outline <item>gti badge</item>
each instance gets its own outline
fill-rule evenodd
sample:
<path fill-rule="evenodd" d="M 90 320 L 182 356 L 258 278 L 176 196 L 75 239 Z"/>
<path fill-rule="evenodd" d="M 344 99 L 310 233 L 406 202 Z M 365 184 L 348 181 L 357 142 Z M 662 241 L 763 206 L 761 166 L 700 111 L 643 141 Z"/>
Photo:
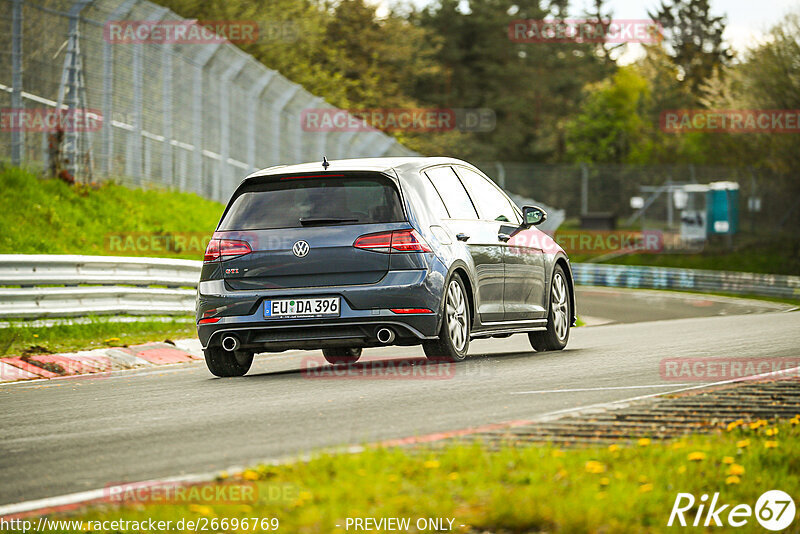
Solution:
<path fill-rule="evenodd" d="M 304 240 L 300 240 L 293 244 L 292 250 L 295 256 L 300 257 L 304 257 L 309 253 L 310 247 L 308 243 Z"/>

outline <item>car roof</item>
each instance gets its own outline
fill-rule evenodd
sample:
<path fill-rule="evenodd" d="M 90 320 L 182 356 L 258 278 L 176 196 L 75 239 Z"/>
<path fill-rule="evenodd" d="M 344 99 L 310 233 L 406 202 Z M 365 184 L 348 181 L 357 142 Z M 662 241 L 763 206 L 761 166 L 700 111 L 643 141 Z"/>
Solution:
<path fill-rule="evenodd" d="M 472 166 L 468 163 L 454 158 L 442 157 L 379 157 L 381 158 L 335 159 L 328 160 L 327 172 L 338 171 L 365 171 L 384 172 L 395 170 L 400 174 L 406 171 L 412 171 L 439 164 L 458 164 Z M 259 170 L 249 175 L 245 179 L 278 175 L 308 172 L 325 172 L 321 161 L 292 165 L 281 165 Z"/>

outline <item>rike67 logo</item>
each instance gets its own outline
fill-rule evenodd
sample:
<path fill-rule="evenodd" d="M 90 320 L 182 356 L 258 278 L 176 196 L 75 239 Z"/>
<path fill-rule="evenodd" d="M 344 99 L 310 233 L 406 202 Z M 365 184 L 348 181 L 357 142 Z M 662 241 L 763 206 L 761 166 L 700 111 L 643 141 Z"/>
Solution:
<path fill-rule="evenodd" d="M 714 493 L 709 503 L 709 495 L 703 494 L 698 501 L 692 493 L 681 493 L 677 495 L 670 514 L 667 526 L 718 527 L 741 527 L 746 525 L 754 518 L 764 528 L 771 531 L 782 531 L 791 525 L 795 517 L 796 509 L 793 499 L 785 492 L 778 490 L 770 490 L 760 495 L 753 508 L 748 504 L 733 504 L 720 502 L 719 493 Z"/>

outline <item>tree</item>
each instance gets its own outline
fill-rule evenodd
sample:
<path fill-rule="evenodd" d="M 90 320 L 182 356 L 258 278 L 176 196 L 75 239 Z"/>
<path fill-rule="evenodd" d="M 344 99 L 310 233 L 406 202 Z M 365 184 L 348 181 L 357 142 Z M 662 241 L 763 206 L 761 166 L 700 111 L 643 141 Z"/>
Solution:
<path fill-rule="evenodd" d="M 638 144 L 647 126 L 643 113 L 649 97 L 648 82 L 631 66 L 620 68 L 612 78 L 590 85 L 586 88 L 588 95 L 578 115 L 567 123 L 568 154 L 570 159 L 577 162 L 592 163 L 625 163 L 638 158 L 639 148 Z"/>
<path fill-rule="evenodd" d="M 710 11 L 709 0 L 663 0 L 656 12 L 649 12 L 649 16 L 663 26 L 666 47 L 674 63 L 679 69 L 679 76 L 683 83 L 687 84 L 693 94 L 697 94 L 700 85 L 712 75 L 716 69 L 729 64 L 733 57 L 731 50 L 723 41 L 723 35 L 726 25 L 725 16 L 711 16 Z"/>

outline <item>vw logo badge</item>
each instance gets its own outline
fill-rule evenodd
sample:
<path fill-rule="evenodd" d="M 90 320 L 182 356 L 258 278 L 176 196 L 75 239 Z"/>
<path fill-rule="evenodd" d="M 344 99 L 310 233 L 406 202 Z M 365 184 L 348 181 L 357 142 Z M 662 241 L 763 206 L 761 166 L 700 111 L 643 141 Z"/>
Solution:
<path fill-rule="evenodd" d="M 300 240 L 293 244 L 292 250 L 295 256 L 300 257 L 304 257 L 309 253 L 310 247 L 308 243 L 304 240 Z"/>

